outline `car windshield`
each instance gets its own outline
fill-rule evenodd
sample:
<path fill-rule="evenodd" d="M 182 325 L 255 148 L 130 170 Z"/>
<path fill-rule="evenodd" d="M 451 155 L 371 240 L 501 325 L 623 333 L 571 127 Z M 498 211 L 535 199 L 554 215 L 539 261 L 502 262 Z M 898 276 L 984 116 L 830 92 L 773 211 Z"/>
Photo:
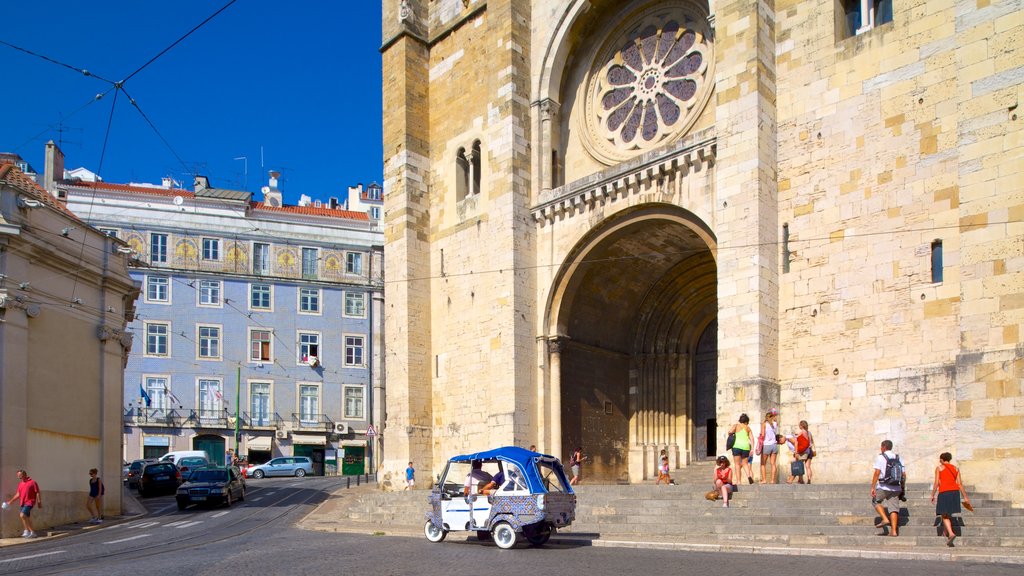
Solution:
<path fill-rule="evenodd" d="M 153 464 L 145 467 L 145 474 L 166 474 L 173 473 L 174 469 L 174 465 L 170 464 Z"/>
<path fill-rule="evenodd" d="M 185 458 L 181 459 L 178 463 L 179 467 L 183 467 L 188 466 L 188 467 L 205 466 L 208 462 L 203 458 L 193 457 L 191 458 Z"/>
<path fill-rule="evenodd" d="M 228 482 L 228 472 L 225 470 L 198 470 L 190 475 L 190 482 Z"/>

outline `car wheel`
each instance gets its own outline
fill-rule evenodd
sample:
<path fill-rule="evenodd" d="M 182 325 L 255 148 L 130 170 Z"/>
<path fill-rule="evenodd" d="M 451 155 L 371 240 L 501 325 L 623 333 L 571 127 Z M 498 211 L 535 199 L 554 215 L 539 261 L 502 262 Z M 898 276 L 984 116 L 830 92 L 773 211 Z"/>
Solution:
<path fill-rule="evenodd" d="M 306 473 L 304 469 L 298 468 L 295 472 L 295 476 L 298 477 L 303 477 L 307 474 Z"/>
<path fill-rule="evenodd" d="M 552 529 L 550 525 L 546 523 L 540 523 L 536 524 L 530 525 L 523 527 L 523 533 L 531 545 L 538 546 L 545 544 L 549 539 L 552 533 Z"/>
<path fill-rule="evenodd" d="M 263 471 L 261 470 L 257 470 L 252 473 L 252 477 L 255 479 L 262 479 L 265 475 Z"/>
<path fill-rule="evenodd" d="M 178 500 L 177 505 L 179 511 L 183 511 L 187 508 L 188 504 L 184 502 Z"/>
<path fill-rule="evenodd" d="M 509 549 L 515 546 L 517 539 L 517 534 L 513 527 L 507 522 L 502 521 L 498 523 L 494 528 L 492 532 L 493 539 L 496 545 L 502 549 Z"/>
<path fill-rule="evenodd" d="M 447 535 L 448 531 L 437 527 L 429 520 L 427 520 L 424 527 L 424 533 L 429 542 L 436 543 L 443 541 Z"/>
<path fill-rule="evenodd" d="M 239 499 L 240 501 L 244 501 L 245 497 L 245 488 L 243 487 L 240 492 Z"/>
<path fill-rule="evenodd" d="M 232 498 L 230 489 L 226 491 L 225 498 L 225 505 L 230 508 L 232 505 Z"/>

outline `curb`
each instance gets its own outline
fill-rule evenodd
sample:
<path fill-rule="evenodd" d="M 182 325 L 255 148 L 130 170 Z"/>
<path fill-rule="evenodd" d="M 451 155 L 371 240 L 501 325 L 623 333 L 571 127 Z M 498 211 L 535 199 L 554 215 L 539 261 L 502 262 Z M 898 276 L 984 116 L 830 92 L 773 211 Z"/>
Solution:
<path fill-rule="evenodd" d="M 50 541 L 90 530 L 90 529 L 117 525 L 146 516 L 148 512 L 142 504 L 131 494 L 130 490 L 124 489 L 122 496 L 122 512 L 129 509 L 142 510 L 142 512 L 136 512 L 104 519 L 103 524 L 92 524 L 87 521 L 59 525 L 42 530 L 47 535 L 39 535 L 35 538 L 12 538 L 0 539 L 0 548 L 28 544 L 33 542 Z M 130 505 L 124 502 L 131 499 Z"/>

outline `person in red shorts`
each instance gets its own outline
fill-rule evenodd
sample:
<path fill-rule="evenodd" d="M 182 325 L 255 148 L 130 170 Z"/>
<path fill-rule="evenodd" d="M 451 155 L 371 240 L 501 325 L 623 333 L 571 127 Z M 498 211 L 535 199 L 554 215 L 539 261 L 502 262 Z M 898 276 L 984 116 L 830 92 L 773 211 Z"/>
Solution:
<path fill-rule="evenodd" d="M 18 470 L 17 475 L 19 482 L 16 494 L 6 501 L 7 506 L 11 504 L 16 500 L 20 500 L 20 516 L 24 529 L 22 536 L 24 538 L 32 538 L 37 537 L 32 525 L 31 516 L 31 512 L 34 506 L 42 510 L 41 496 L 38 485 L 35 480 L 31 479 L 25 470 Z"/>

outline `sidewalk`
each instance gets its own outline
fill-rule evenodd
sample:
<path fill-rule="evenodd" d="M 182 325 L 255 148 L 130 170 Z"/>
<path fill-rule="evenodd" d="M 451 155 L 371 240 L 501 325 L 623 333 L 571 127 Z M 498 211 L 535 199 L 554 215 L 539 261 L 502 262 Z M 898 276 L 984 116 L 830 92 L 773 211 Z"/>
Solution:
<path fill-rule="evenodd" d="M 821 556 L 845 558 L 946 561 L 1024 565 L 1024 552 L 1018 549 L 998 550 L 973 550 L 969 548 L 942 548 L 910 547 L 904 550 L 887 550 L 880 547 L 866 548 L 862 547 L 775 545 L 753 542 L 721 544 L 696 541 L 690 542 L 639 532 L 628 535 L 617 534 L 611 537 L 604 537 L 598 532 L 573 532 L 571 527 L 552 537 L 550 545 L 564 544 L 590 546 L 748 554 L 754 553 L 796 556 Z M 425 538 L 422 528 L 427 508 L 427 490 L 417 490 L 423 501 L 421 514 L 415 518 L 393 518 L 385 525 L 355 519 L 351 508 L 361 494 L 381 492 L 372 486 L 337 490 L 297 524 L 299 528 L 317 531 L 371 535 Z M 448 538 L 475 540 L 477 536 L 472 532 L 452 532 Z M 381 516 L 390 516 L 387 511 L 381 511 Z"/>
<path fill-rule="evenodd" d="M 70 523 L 38 530 L 36 538 L 28 539 L 19 537 L 11 538 L 0 538 L 0 547 L 14 546 L 39 541 L 51 540 L 86 531 L 111 525 L 115 525 L 147 514 L 147 510 L 137 499 L 135 493 L 122 486 L 122 514 L 117 516 L 106 516 L 102 524 L 91 524 L 85 521 Z"/>

